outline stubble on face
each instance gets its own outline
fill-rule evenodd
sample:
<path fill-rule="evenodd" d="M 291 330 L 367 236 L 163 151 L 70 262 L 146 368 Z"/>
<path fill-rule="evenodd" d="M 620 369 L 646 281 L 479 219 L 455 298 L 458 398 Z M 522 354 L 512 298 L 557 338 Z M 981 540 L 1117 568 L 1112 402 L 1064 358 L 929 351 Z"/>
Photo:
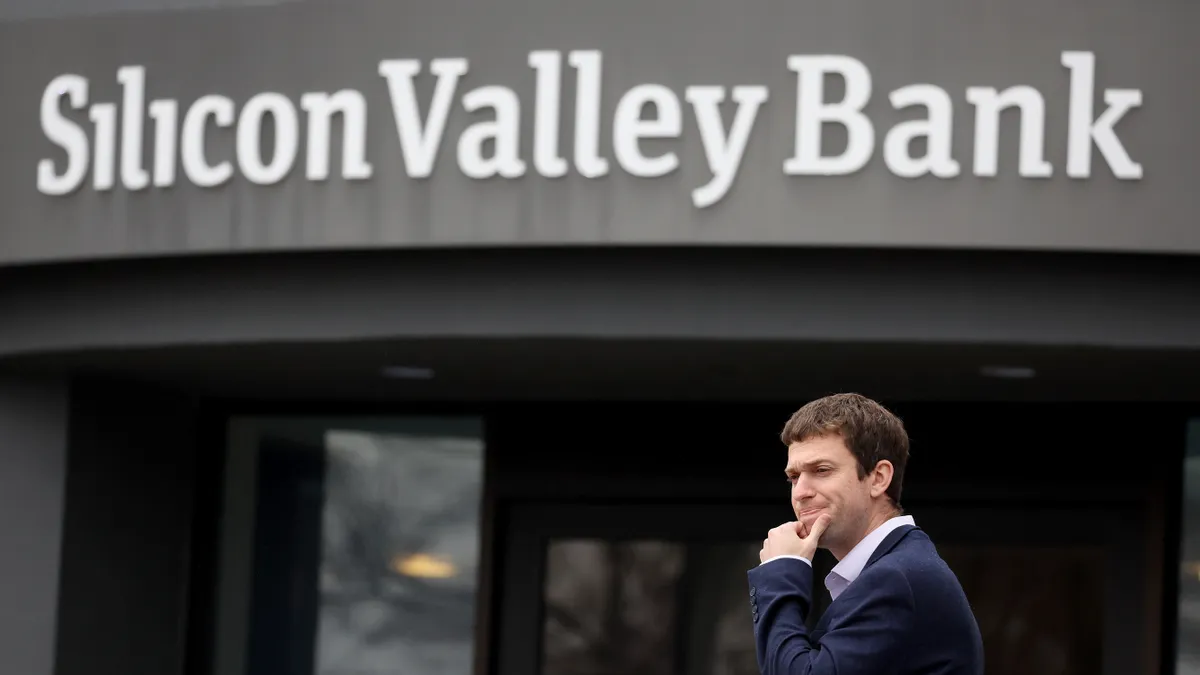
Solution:
<path fill-rule="evenodd" d="M 832 519 L 821 538 L 820 547 L 828 549 L 840 558 L 846 551 L 848 542 L 862 537 L 855 535 L 869 516 L 869 499 L 864 499 L 865 484 L 858 474 L 857 461 L 840 436 L 829 435 L 792 443 L 788 450 L 788 463 L 785 470 L 792 487 L 791 501 L 794 512 L 804 531 L 823 513 L 828 513 Z"/>

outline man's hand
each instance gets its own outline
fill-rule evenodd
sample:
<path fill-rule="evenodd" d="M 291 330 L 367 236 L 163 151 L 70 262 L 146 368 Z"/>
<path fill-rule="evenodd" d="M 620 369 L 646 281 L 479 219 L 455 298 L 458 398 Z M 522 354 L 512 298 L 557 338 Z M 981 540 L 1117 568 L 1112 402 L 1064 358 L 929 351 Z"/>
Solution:
<path fill-rule="evenodd" d="M 760 552 L 760 563 L 778 556 L 788 555 L 804 557 L 811 562 L 814 558 L 821 536 L 832 518 L 827 514 L 822 514 L 810 527 L 806 527 L 803 523 L 794 521 L 786 523 L 770 530 Z"/>

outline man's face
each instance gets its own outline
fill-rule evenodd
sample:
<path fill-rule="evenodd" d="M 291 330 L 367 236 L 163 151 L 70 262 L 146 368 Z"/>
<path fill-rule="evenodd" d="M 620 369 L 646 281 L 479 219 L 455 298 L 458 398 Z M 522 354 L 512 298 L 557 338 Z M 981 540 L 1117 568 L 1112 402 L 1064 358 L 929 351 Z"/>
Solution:
<path fill-rule="evenodd" d="M 832 519 L 821 538 L 821 547 L 836 550 L 846 543 L 858 540 L 869 519 L 871 502 L 869 479 L 859 479 L 857 461 L 839 435 L 828 435 L 793 443 L 789 446 L 786 472 L 791 486 L 791 500 L 793 509 L 798 520 L 809 527 L 821 513 L 828 513 Z"/>

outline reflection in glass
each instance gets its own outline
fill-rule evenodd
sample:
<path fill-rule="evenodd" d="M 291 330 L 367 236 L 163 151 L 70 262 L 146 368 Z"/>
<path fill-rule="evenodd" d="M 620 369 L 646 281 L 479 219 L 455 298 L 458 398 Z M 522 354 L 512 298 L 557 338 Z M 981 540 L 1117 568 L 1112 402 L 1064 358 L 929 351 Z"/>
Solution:
<path fill-rule="evenodd" d="M 1184 472 L 1184 487 L 1182 525 L 1181 562 L 1179 585 L 1180 589 L 1177 638 L 1178 652 L 1176 675 L 1200 675 L 1200 421 L 1194 421 L 1189 427 Z"/>
<path fill-rule="evenodd" d="M 239 420 L 231 425 L 231 449 L 227 467 L 213 675 L 470 675 L 474 670 L 474 642 L 484 448 L 478 420 L 412 418 L 355 420 L 257 418 Z"/>
<path fill-rule="evenodd" d="M 938 546 L 939 553 L 959 578 L 973 609 L 984 640 L 985 672 L 989 675 L 1093 675 L 1102 672 L 1104 616 L 1104 557 L 1101 550 L 1092 548 L 978 547 Z"/>
<path fill-rule="evenodd" d="M 757 564 L 761 541 L 743 543 L 690 546 L 688 586 L 683 590 L 688 608 L 687 615 L 686 672 L 701 675 L 759 675 L 746 578 L 746 571 Z"/>
<path fill-rule="evenodd" d="M 560 540 L 549 543 L 545 581 L 542 675 L 758 675 L 745 571 L 756 564 L 760 541 L 729 544 L 657 541 Z M 984 635 L 988 675 L 1094 675 L 1102 670 L 1104 615 L 1104 557 L 1091 548 L 943 546 L 938 549 L 964 585 Z M 814 613 L 828 606 L 829 596 L 818 579 Z M 821 577 L 834 560 L 818 564 Z"/>
<path fill-rule="evenodd" d="M 326 470 L 316 674 L 321 675 L 363 675 L 405 673 L 465 675 L 471 672 L 483 448 L 477 439 L 438 438 L 332 430 L 326 436 Z"/>
<path fill-rule="evenodd" d="M 745 583 L 738 583 L 756 560 L 760 542 L 729 545 L 647 541 L 559 540 L 548 546 L 544 596 L 544 627 L 542 675 L 758 675 Z"/>
<path fill-rule="evenodd" d="M 684 552 L 681 546 L 658 542 L 611 543 L 600 541 L 566 541 L 549 546 L 545 590 L 545 642 L 544 675 L 670 675 L 674 670 L 674 650 L 671 645 L 676 626 L 678 580 L 683 567 Z"/>

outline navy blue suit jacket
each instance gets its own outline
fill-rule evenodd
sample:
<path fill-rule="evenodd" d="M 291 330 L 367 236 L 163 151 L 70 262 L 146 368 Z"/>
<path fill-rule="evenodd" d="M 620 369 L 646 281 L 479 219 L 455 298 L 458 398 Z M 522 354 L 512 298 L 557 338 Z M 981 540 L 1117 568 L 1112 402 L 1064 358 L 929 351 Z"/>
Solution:
<path fill-rule="evenodd" d="M 916 526 L 904 525 L 889 534 L 872 555 L 859 577 L 831 604 L 810 633 L 804 622 L 812 606 L 814 575 L 811 566 L 798 559 L 777 559 L 748 571 L 752 615 L 758 661 L 762 675 L 982 675 L 984 671 L 983 645 L 977 622 L 956 576 L 939 556 L 930 538 Z"/>

